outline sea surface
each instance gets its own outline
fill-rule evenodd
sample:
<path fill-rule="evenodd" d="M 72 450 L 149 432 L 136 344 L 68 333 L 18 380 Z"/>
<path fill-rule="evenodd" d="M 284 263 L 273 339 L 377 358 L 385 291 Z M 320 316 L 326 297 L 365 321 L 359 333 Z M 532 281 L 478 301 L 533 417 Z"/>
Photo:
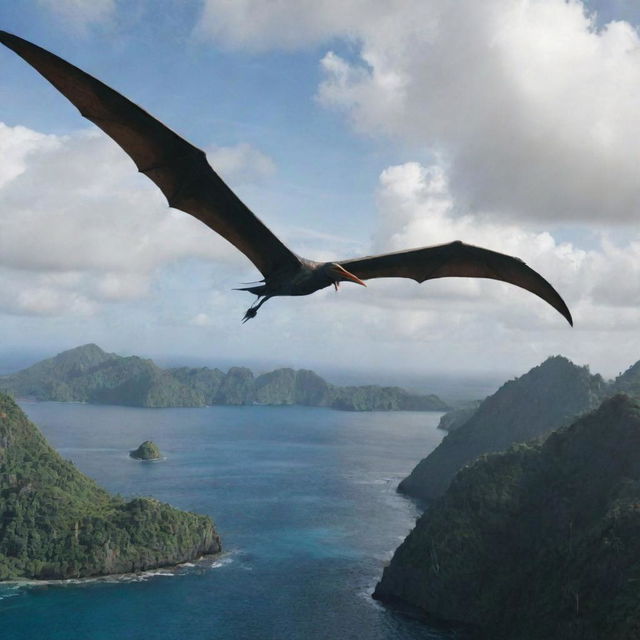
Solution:
<path fill-rule="evenodd" d="M 128 497 L 150 495 L 183 509 L 211 515 L 221 536 L 225 553 L 190 566 L 104 580 L 26 586 L 0 585 L 0 639 L 5 640 L 114 640 L 118 639 L 175 640 L 399 640 L 455 638 L 454 632 L 436 629 L 419 620 L 374 602 L 370 595 L 392 553 L 412 527 L 419 512 L 413 503 L 394 492 L 398 483 L 445 435 L 436 429 L 440 413 L 352 413 L 301 407 L 215 407 L 192 409 L 145 409 L 45 402 L 20 405 L 58 451 L 108 490 Z M 149 438 L 157 443 L 166 458 L 161 461 L 148 463 L 132 460 L 127 453 Z"/>

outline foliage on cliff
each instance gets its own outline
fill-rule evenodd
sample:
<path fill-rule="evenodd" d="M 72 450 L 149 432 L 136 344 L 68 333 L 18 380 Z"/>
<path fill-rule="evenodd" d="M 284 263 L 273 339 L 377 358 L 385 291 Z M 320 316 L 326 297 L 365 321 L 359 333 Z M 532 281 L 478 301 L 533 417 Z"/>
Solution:
<path fill-rule="evenodd" d="M 42 400 L 70 401 L 150 407 L 193 407 L 219 404 L 230 405 L 263 404 L 278 405 L 297 404 L 311 406 L 328 406 L 351 410 L 444 410 L 448 407 L 436 396 L 412 395 L 397 387 L 333 387 L 311 370 L 279 369 L 256 377 L 248 368 L 232 367 L 226 374 L 217 369 L 184 367 L 164 370 L 155 365 L 152 361 L 134 356 L 126 357 L 106 353 L 97 346 L 90 344 L 67 351 L 17 373 L 0 377 L 0 389 L 20 397 L 32 397 Z"/>
<path fill-rule="evenodd" d="M 640 634 L 640 406 L 627 396 L 620 395 L 605 401 L 598 410 L 551 434 L 544 443 L 517 445 L 506 453 L 487 456 L 459 472 L 444 496 L 431 506 L 395 554 L 376 590 L 376 598 L 406 602 L 443 619 L 478 625 L 489 637 L 516 640 L 635 640 Z"/>
<path fill-rule="evenodd" d="M 219 539 L 209 517 L 180 511 L 151 498 L 138 498 L 128 502 L 110 495 L 55 452 L 11 398 L 0 393 L 0 579 L 19 577 L 38 578 L 65 578 L 134 571 L 169 565 L 190 560 L 204 553 L 214 553 L 220 550 Z"/>
<path fill-rule="evenodd" d="M 398 387 L 385 387 L 373 385 L 363 386 L 332 387 L 329 404 L 333 408 L 352 411 L 379 411 L 412 410 L 443 411 L 447 409 L 447 405 L 435 395 L 423 395 L 411 394 Z"/>
<path fill-rule="evenodd" d="M 443 493 L 458 470 L 482 454 L 503 451 L 513 444 L 541 436 L 568 423 L 577 416 L 596 407 L 607 393 L 608 388 L 601 376 L 590 374 L 588 367 L 579 367 L 560 355 L 550 358 L 524 375 L 503 385 L 495 394 L 487 398 L 470 418 L 461 426 L 447 435 L 436 449 L 416 466 L 409 476 L 400 483 L 399 490 L 415 497 L 431 500 Z"/>

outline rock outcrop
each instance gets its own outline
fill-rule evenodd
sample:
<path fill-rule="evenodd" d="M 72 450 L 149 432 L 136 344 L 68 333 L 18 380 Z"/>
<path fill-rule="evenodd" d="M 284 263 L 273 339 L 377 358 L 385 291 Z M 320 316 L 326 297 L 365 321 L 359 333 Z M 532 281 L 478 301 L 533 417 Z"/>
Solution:
<path fill-rule="evenodd" d="M 135 459 L 146 461 L 154 460 L 158 460 L 162 458 L 160 450 L 154 442 L 147 440 L 142 443 L 134 450 L 130 451 L 129 456 Z"/>

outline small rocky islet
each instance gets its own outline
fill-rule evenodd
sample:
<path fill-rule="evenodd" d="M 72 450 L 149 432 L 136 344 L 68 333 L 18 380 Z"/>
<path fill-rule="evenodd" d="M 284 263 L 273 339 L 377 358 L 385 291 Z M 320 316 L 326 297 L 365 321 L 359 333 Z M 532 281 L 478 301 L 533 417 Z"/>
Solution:
<path fill-rule="evenodd" d="M 129 456 L 134 459 L 144 461 L 156 461 L 162 459 L 162 455 L 160 449 L 153 441 L 148 440 L 143 442 L 135 449 L 129 452 Z"/>
<path fill-rule="evenodd" d="M 141 497 L 128 501 L 118 496 L 112 496 L 55 451 L 10 396 L 0 393 L 0 580 L 19 579 L 66 579 L 135 572 L 175 565 L 221 551 L 220 538 L 211 519 L 207 516 L 181 511 L 152 498 Z"/>

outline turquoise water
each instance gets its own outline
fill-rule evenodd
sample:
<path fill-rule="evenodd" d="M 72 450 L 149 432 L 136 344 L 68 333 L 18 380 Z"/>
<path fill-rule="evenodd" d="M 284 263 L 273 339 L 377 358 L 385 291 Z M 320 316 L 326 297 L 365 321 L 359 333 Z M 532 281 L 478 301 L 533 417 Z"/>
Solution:
<path fill-rule="evenodd" d="M 444 435 L 435 429 L 440 413 L 350 413 L 299 407 L 220 407 L 158 410 L 52 403 L 25 403 L 21 405 L 58 451 L 109 490 L 127 496 L 150 495 L 184 509 L 211 514 L 222 537 L 225 554 L 198 564 L 134 577 L 61 585 L 25 587 L 0 587 L 0 637 L 4 640 L 103 640 L 107 639 L 208 640 L 404 640 L 454 637 L 376 603 L 369 597 L 386 561 L 410 529 L 418 513 L 414 505 L 394 492 L 398 482 Z M 149 438 L 157 443 L 167 459 L 153 463 L 141 463 L 128 458 L 128 451 Z"/>

